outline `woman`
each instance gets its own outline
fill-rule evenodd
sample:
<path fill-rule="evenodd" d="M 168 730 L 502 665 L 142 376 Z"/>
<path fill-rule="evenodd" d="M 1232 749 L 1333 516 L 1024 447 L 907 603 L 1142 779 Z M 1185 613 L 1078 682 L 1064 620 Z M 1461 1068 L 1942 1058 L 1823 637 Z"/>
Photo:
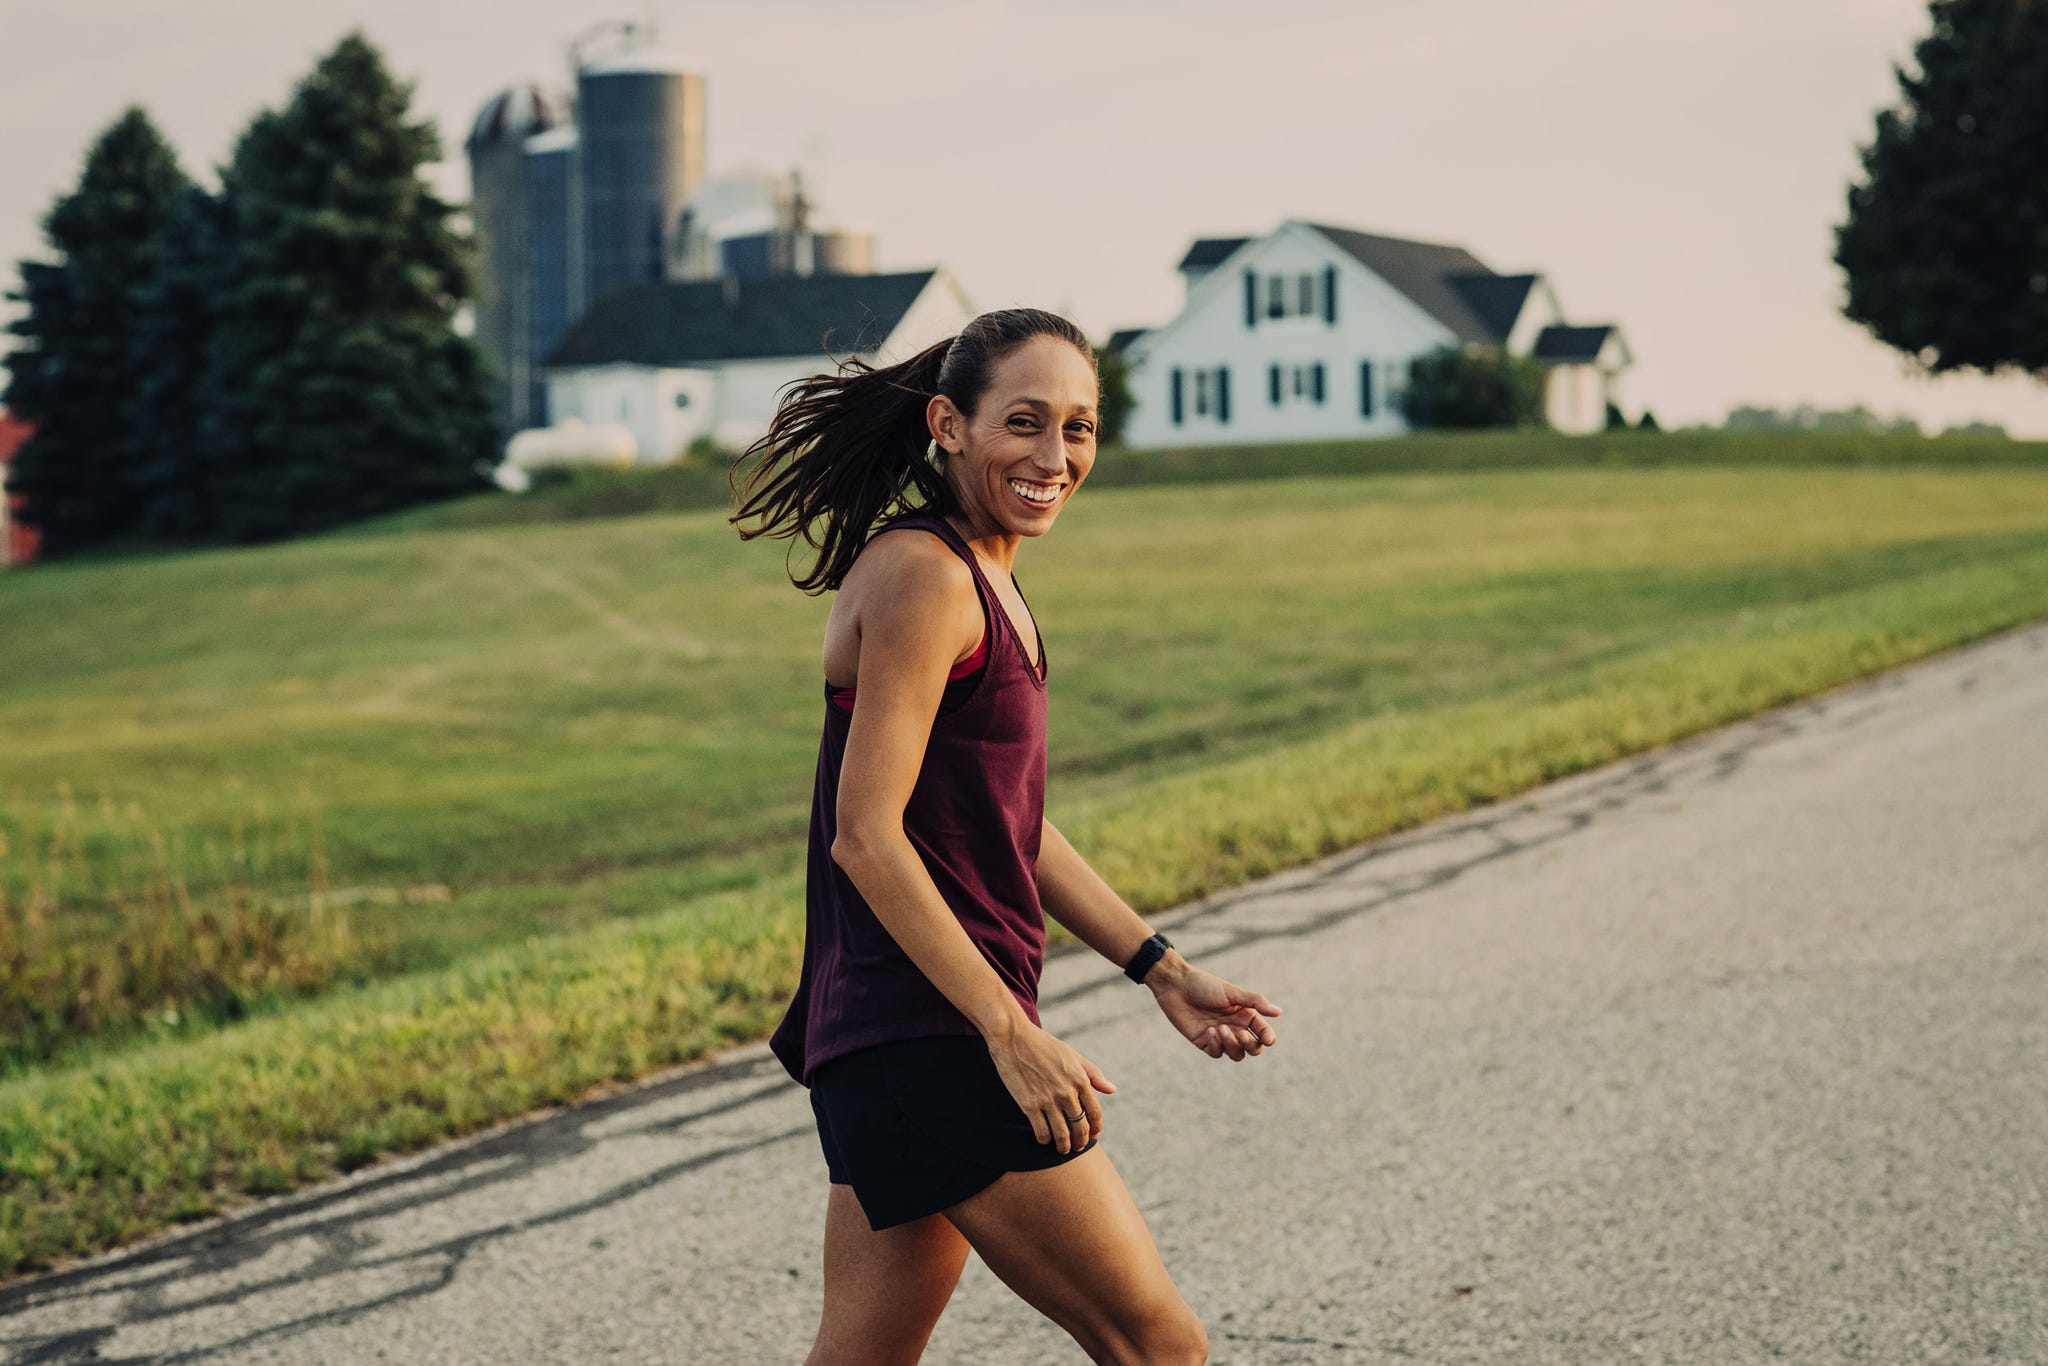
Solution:
<path fill-rule="evenodd" d="M 1208 1353 L 1204 1330 L 1169 1278 L 1144 1222 L 1100 1140 L 1110 1082 L 1089 1059 L 1041 1028 L 1036 1003 L 1047 913 L 1150 989 L 1172 1025 L 1211 1057 L 1240 1060 L 1274 1044 L 1278 1005 L 1191 966 L 1118 897 L 1044 817 L 1046 651 L 1012 570 L 1019 543 L 1047 532 L 1094 462 L 1100 388 L 1090 343 L 1068 320 L 1035 309 L 983 313 L 951 340 L 882 370 L 856 360 L 794 387 L 779 406 L 734 519 L 744 537 L 802 535 L 820 557 L 799 588 L 837 591 L 823 643 L 826 709 L 811 820 L 806 944 L 800 985 L 770 1045 L 792 1077 L 808 1087 L 829 1171 L 823 1316 L 810 1363 L 916 1362 L 972 1248 L 1009 1287 L 1067 1330 L 1096 1362 L 1200 1363 Z"/>

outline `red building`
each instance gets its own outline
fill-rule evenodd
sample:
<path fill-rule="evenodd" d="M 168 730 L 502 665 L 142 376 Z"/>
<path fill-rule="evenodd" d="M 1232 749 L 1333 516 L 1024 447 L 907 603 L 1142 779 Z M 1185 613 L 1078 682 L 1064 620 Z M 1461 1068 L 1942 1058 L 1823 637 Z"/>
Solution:
<path fill-rule="evenodd" d="M 0 565 L 26 564 L 35 558 L 39 537 L 37 530 L 19 520 L 24 504 L 23 496 L 10 490 L 0 500 Z M 33 431 L 32 425 L 15 417 L 5 409 L 0 409 L 0 483 L 4 483 L 7 468 L 13 456 L 27 440 Z"/>

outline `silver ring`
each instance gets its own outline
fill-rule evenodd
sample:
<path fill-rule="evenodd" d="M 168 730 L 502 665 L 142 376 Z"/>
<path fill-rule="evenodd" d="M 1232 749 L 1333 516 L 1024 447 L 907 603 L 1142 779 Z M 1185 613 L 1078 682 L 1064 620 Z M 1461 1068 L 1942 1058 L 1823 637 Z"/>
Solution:
<path fill-rule="evenodd" d="M 1070 1125 L 1081 1122 L 1084 1118 L 1084 1115 L 1066 1116 L 1065 1118 Z"/>

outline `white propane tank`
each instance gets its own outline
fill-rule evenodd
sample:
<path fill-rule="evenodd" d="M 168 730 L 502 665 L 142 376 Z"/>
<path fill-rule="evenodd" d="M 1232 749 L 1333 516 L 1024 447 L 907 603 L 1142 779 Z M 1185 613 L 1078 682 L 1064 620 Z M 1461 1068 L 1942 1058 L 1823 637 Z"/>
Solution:
<path fill-rule="evenodd" d="M 511 437 L 495 477 L 501 488 L 520 493 L 530 487 L 532 471 L 555 466 L 592 465 L 618 468 L 635 464 L 638 454 L 637 443 L 629 427 L 613 423 L 586 423 L 576 418 L 566 418 L 554 426 L 522 430 Z"/>

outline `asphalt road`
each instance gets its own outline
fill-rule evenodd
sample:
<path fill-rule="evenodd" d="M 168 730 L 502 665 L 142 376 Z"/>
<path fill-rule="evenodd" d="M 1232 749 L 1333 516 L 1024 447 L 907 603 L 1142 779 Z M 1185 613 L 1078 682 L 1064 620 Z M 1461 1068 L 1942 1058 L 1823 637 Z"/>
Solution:
<path fill-rule="evenodd" d="M 1105 1140 L 1223 1363 L 2048 1361 L 2048 624 L 2042 624 L 1157 917 L 1189 955 L 1283 1004 L 1278 1046 L 1244 1063 L 1208 1059 L 1170 1032 L 1140 988 L 1080 953 L 1054 957 L 1043 987 L 1045 1021 L 1116 1080 Z M 797 1363 L 816 1323 L 825 1174 L 805 1096 L 755 1044 L 620 1093 L 0 1292 L 0 1342 L 16 1361 Z M 1009 1294 L 973 1259 L 925 1360 L 990 1366 L 1082 1360 L 1066 1337 Z"/>

